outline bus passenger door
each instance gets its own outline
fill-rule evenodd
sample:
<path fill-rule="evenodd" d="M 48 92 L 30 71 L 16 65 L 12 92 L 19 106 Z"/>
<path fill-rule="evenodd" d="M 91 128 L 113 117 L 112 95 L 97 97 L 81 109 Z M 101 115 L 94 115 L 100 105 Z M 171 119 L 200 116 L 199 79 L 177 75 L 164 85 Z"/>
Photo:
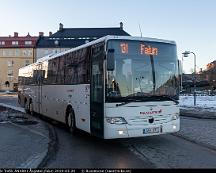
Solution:
<path fill-rule="evenodd" d="M 42 86 L 43 76 L 44 76 L 42 68 L 42 64 L 38 64 L 37 69 L 37 74 L 38 72 L 37 76 L 37 80 L 36 95 L 36 99 L 37 107 L 36 105 L 37 112 L 41 114 L 42 112 Z"/>
<path fill-rule="evenodd" d="M 99 52 L 95 53 L 94 50 L 93 48 L 92 55 L 93 55 L 91 59 L 91 84 L 90 89 L 91 87 L 90 98 L 90 126 L 91 134 L 95 136 L 103 138 L 104 134 L 104 83 L 103 58 L 103 51 Z M 95 56 L 94 57 L 94 52 L 95 54 Z"/>

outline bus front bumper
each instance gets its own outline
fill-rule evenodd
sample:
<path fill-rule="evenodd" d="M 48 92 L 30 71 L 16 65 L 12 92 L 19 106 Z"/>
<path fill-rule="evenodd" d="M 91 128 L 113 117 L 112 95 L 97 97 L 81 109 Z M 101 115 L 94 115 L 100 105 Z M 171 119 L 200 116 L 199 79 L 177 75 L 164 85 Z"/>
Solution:
<path fill-rule="evenodd" d="M 104 138 L 106 139 L 125 138 L 140 137 L 157 135 L 170 133 L 174 133 L 179 131 L 180 129 L 180 119 L 178 119 L 166 123 L 155 125 L 150 125 L 146 126 L 136 125 L 123 124 L 123 125 L 110 124 L 106 123 L 105 125 L 104 132 Z"/>

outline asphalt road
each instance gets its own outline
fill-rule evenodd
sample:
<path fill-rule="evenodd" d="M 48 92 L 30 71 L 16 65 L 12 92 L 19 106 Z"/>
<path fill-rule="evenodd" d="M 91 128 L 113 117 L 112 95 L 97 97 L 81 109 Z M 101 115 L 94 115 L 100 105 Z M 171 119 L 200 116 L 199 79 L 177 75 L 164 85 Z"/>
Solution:
<path fill-rule="evenodd" d="M 124 144 L 126 145 L 139 156 L 149 160 L 154 163 L 157 168 L 216 168 L 216 151 L 207 148 L 179 137 L 171 135 L 162 135 L 160 136 L 148 137 L 144 139 L 140 138 L 141 139 L 132 139 Z"/>
<path fill-rule="evenodd" d="M 56 135 L 56 142 L 52 149 L 49 159 L 42 167 L 49 168 L 216 168 L 216 151 L 203 146 L 180 137 L 172 135 L 165 135 L 140 138 L 116 140 L 102 140 L 92 137 L 84 132 L 80 132 L 74 136 L 68 133 L 62 124 L 52 123 L 52 125 Z M 17 104 L 11 97 L 9 98 L 0 98 L 0 102 L 3 101 L 9 104 Z M 195 127 L 200 128 L 195 124 L 201 119 L 192 119 Z M 186 123 L 188 121 L 182 121 L 182 123 Z"/>
<path fill-rule="evenodd" d="M 55 167 L 62 168 L 152 168 L 153 166 L 148 160 L 142 159 L 137 156 L 126 147 L 122 143 L 121 141 L 117 140 L 104 140 L 93 137 L 85 133 L 80 131 L 74 136 L 68 133 L 61 125 L 57 124 L 54 127 L 57 134 L 58 142 L 57 147 L 56 145 L 57 150 L 54 156 L 49 161 L 45 167 L 48 168 L 57 168 Z"/>

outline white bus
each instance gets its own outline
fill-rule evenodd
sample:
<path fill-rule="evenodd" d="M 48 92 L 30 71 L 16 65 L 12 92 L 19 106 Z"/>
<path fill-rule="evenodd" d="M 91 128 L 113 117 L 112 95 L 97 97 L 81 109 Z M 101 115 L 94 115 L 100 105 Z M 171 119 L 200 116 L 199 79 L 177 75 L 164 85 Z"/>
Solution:
<path fill-rule="evenodd" d="M 179 95 L 179 81 L 177 51 L 175 42 L 171 41 L 149 38 L 143 38 L 127 36 L 107 36 L 72 49 L 52 56 L 47 56 L 28 66 L 24 67 L 19 70 L 19 83 L 18 102 L 28 111 L 32 113 L 38 113 L 64 123 L 72 133 L 77 129 L 79 129 L 98 137 L 106 139 L 119 138 L 142 137 L 146 136 L 177 132 L 180 128 L 179 111 L 178 103 Z"/>

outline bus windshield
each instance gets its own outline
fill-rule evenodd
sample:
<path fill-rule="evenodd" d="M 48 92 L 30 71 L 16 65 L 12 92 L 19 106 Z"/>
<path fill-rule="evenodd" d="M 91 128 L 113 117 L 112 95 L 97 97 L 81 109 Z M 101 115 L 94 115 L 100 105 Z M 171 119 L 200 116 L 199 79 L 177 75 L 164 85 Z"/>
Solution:
<path fill-rule="evenodd" d="M 114 49 L 114 56 L 115 66 L 113 71 L 107 71 L 106 80 L 106 101 L 109 102 L 128 101 L 132 99 L 139 100 L 150 100 L 166 98 L 167 99 L 178 99 L 178 69 L 177 60 L 176 45 L 174 44 L 158 42 L 136 41 L 132 41 L 110 40 L 108 43 L 108 49 Z"/>

